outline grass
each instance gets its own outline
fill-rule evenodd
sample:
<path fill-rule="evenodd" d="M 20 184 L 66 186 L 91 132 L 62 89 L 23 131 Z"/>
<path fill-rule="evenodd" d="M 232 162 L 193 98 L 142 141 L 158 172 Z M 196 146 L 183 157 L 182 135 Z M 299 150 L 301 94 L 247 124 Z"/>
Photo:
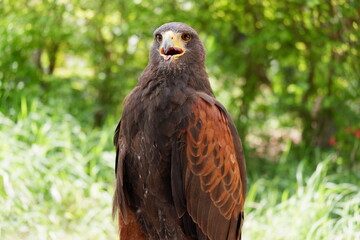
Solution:
<path fill-rule="evenodd" d="M 114 153 L 111 140 L 116 121 L 108 123 L 100 129 L 93 129 L 65 111 L 61 106 L 46 106 L 36 100 L 29 102 L 22 98 L 20 110 L 10 117 L 0 112 L 0 240 L 15 239 L 116 239 L 116 226 L 111 217 L 111 211 L 114 177 Z M 246 205 L 246 219 L 243 230 L 244 239 L 270 239 L 274 240 L 287 239 L 297 240 L 338 239 L 360 239 L 360 191 L 359 182 L 354 182 L 351 177 L 331 171 L 337 159 L 336 154 L 328 154 L 324 159 L 304 159 L 296 166 L 293 161 L 284 162 L 288 167 L 281 166 L 282 174 L 278 175 L 275 170 L 265 175 L 250 179 L 251 185 L 248 193 Z M 305 163 L 310 161 L 319 162 L 316 169 L 305 171 Z M 248 171 L 257 172 L 253 168 Z M 286 176 L 293 173 L 295 176 Z"/>
<path fill-rule="evenodd" d="M 0 239 L 103 239 L 116 238 L 116 229 L 111 217 L 111 206 L 112 202 L 114 153 L 111 144 L 113 128 L 106 128 L 101 130 L 95 129 L 83 129 L 74 117 L 61 111 L 61 108 L 50 108 L 42 105 L 35 101 L 26 108 L 23 106 L 15 122 L 0 113 L 0 139 L 1 143 L 0 152 L 0 207 Z"/>
<path fill-rule="evenodd" d="M 263 179 L 260 179 L 253 183 L 247 196 L 246 209 L 247 215 L 244 228 L 245 239 L 270 239 L 279 240 L 286 239 L 301 240 L 332 239 L 341 240 L 360 239 L 360 189 L 359 185 L 348 183 L 341 183 L 343 176 L 328 174 L 328 170 L 335 156 L 329 154 L 328 158 L 319 163 L 315 171 L 309 176 L 303 176 L 302 167 L 298 167 L 296 188 L 294 194 L 290 194 L 288 190 L 279 191 L 280 182 Z"/>

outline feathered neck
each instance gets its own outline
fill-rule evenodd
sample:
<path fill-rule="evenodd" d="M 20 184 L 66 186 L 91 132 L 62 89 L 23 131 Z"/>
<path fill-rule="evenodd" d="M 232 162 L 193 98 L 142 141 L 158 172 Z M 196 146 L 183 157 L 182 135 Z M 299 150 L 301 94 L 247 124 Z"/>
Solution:
<path fill-rule="evenodd" d="M 159 84 L 159 85 L 164 84 L 170 87 L 170 88 L 174 88 L 178 86 L 185 87 L 193 88 L 194 90 L 204 92 L 211 96 L 214 96 L 213 92 L 211 88 L 207 73 L 204 66 L 199 67 L 197 68 L 193 66 L 192 67 L 184 68 L 182 66 L 168 67 L 160 67 L 157 65 L 150 63 L 149 64 L 142 73 L 139 79 L 138 86 L 147 86 L 151 82 L 155 82 Z"/>

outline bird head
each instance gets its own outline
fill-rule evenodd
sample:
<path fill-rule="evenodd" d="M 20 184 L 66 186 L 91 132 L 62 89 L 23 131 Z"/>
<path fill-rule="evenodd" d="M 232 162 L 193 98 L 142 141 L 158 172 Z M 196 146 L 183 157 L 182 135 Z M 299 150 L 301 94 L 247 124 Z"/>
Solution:
<path fill-rule="evenodd" d="M 150 54 L 150 60 L 154 64 L 162 66 L 168 68 L 183 66 L 190 66 L 199 64 L 204 65 L 206 55 L 204 46 L 198 36 L 197 32 L 189 26 L 183 23 L 175 22 L 171 22 L 163 25 L 154 31 L 154 40 L 152 48 Z"/>

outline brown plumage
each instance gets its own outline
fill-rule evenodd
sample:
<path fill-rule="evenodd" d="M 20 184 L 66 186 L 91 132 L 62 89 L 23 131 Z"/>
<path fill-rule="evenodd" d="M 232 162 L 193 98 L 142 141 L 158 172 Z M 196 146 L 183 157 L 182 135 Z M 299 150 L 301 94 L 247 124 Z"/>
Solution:
<path fill-rule="evenodd" d="M 114 200 L 114 213 L 119 212 L 119 227 L 121 240 L 164 239 L 234 240 L 241 238 L 241 232 L 244 216 L 244 205 L 246 190 L 246 171 L 241 142 L 234 124 L 226 110 L 215 98 L 210 86 L 204 64 L 205 60 L 205 49 L 194 29 L 182 23 L 166 23 L 154 32 L 154 42 L 150 52 L 150 62 L 140 77 L 137 85 L 124 101 L 124 109 L 121 120 L 116 129 L 114 143 L 117 151 L 116 162 L 116 190 Z"/>

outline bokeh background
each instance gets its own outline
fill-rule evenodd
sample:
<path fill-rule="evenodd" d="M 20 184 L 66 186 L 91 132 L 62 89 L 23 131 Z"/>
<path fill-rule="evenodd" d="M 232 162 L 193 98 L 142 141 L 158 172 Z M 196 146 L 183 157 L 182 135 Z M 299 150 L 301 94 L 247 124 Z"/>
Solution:
<path fill-rule="evenodd" d="M 300 240 L 326 239 L 347 240 L 360 239 L 360 4 L 359 0 L 241 0 L 220 0 L 216 1 L 182 0 L 155 1 L 135 0 L 0 0 L 0 239 L 116 239 L 116 224 L 111 217 L 112 196 L 114 188 L 114 150 L 112 144 L 113 131 L 121 115 L 123 99 L 135 85 L 139 75 L 146 65 L 153 31 L 164 22 L 182 21 L 196 28 L 207 49 L 207 69 L 217 97 L 230 111 L 244 143 L 249 182 L 246 206 L 246 219 L 243 230 L 245 239 Z"/>

